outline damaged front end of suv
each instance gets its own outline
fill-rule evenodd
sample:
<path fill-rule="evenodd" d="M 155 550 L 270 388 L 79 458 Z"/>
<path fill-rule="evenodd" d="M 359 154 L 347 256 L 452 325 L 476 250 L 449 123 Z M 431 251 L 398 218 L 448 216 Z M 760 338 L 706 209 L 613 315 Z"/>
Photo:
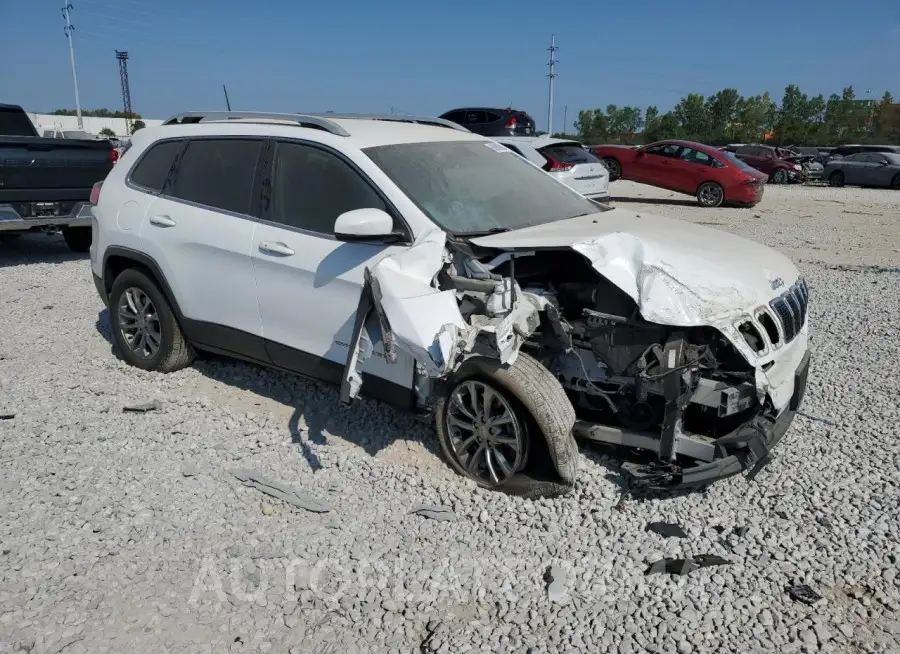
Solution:
<path fill-rule="evenodd" d="M 643 450 L 641 461 L 624 464 L 630 473 L 652 488 L 698 486 L 748 470 L 751 477 L 770 459 L 770 451 L 786 431 L 802 399 L 808 366 L 806 315 L 808 288 L 791 264 L 757 266 L 761 283 L 746 262 L 733 264 L 742 274 L 723 275 L 688 248 L 666 249 L 663 237 L 616 229 L 596 234 L 596 219 L 590 226 L 570 221 L 553 226 L 553 235 L 539 227 L 511 233 L 458 238 L 435 229 L 403 252 L 383 259 L 368 270 L 345 372 L 341 398 L 346 401 L 360 393 L 363 364 L 379 343 L 388 362 L 404 351 L 416 360 L 415 392 L 421 411 L 435 415 L 441 446 L 454 468 L 484 486 L 539 495 L 564 492 L 575 484 L 577 452 L 573 438 Z M 629 217 L 640 228 L 641 215 Z"/>

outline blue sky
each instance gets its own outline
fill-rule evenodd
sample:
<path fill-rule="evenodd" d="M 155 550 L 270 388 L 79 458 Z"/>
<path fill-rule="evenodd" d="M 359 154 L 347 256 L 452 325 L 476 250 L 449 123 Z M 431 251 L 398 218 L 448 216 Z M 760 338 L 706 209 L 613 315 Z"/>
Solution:
<path fill-rule="evenodd" d="M 437 114 L 459 105 L 512 105 L 532 113 L 541 129 L 547 122 L 547 46 L 553 32 L 559 45 L 554 126 L 560 130 L 565 105 L 570 126 L 579 109 L 629 104 L 669 109 L 686 92 L 709 94 L 730 85 L 747 95 L 769 90 L 779 101 L 785 85 L 796 82 L 808 94 L 837 92 L 851 83 L 859 96 L 879 96 L 887 89 L 900 96 L 900 0 L 782 0 L 777 4 L 715 0 L 645 0 L 631 3 L 572 0 L 558 4 L 536 1 L 460 3 L 403 0 L 319 2 L 303 0 L 72 0 L 79 87 L 83 108 L 122 108 L 115 49 L 129 50 L 133 110 L 149 118 L 163 118 L 183 110 L 225 108 L 221 86 L 227 84 L 233 108 L 273 111 L 345 111 Z M 39 112 L 75 105 L 60 0 L 0 0 L 0 34 L 4 63 L 0 68 L 0 99 Z"/>

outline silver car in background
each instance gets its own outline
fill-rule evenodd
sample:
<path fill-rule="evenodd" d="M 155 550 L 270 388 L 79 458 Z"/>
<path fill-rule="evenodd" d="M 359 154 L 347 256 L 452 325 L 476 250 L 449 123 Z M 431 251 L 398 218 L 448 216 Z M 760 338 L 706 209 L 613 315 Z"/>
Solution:
<path fill-rule="evenodd" d="M 588 199 L 598 202 L 605 203 L 609 201 L 609 172 L 603 162 L 583 147 L 581 143 L 571 140 L 543 136 L 535 137 L 514 137 L 493 137 L 494 140 L 547 172 L 569 187 Z"/>
<path fill-rule="evenodd" d="M 886 187 L 900 190 L 900 154 L 888 152 L 862 152 L 841 158 L 831 159 L 825 167 L 824 176 L 830 186 L 840 187 L 846 185 L 881 187 Z"/>

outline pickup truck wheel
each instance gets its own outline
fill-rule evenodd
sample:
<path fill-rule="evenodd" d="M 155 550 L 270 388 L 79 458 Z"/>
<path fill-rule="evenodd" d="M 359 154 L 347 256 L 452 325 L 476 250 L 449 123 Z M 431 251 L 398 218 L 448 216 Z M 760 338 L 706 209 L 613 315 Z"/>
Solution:
<path fill-rule="evenodd" d="M 778 169 L 773 173 L 772 178 L 772 182 L 775 184 L 783 184 L 787 183 L 788 179 L 788 173 L 783 169 Z"/>
<path fill-rule="evenodd" d="M 526 497 L 550 497 L 566 493 L 573 488 L 577 474 L 578 450 L 571 431 L 575 421 L 574 408 L 558 381 L 546 368 L 533 358 L 520 352 L 512 365 L 505 365 L 495 360 L 481 357 L 470 359 L 438 391 L 435 408 L 437 434 L 445 457 L 457 472 L 473 480 L 480 486 Z"/>
<path fill-rule="evenodd" d="M 845 182 L 844 172 L 840 171 L 833 171 L 829 176 L 828 180 L 829 186 L 836 187 L 843 187 Z"/>
<path fill-rule="evenodd" d="M 697 200 L 702 207 L 710 208 L 719 207 L 724 201 L 725 194 L 722 186 L 714 182 L 707 182 L 700 185 L 697 191 Z"/>
<path fill-rule="evenodd" d="M 92 239 L 92 231 L 90 227 L 67 227 L 62 230 L 63 237 L 67 245 L 72 252 L 81 253 L 85 253 L 89 251 Z"/>
<path fill-rule="evenodd" d="M 110 313 L 113 336 L 120 355 L 129 364 L 142 369 L 163 372 L 172 372 L 190 365 L 194 357 L 194 350 L 186 340 L 168 303 L 154 281 L 141 270 L 132 268 L 124 271 L 114 280 L 110 294 Z"/>
<path fill-rule="evenodd" d="M 621 165 L 616 159 L 612 158 L 604 158 L 603 161 L 607 168 L 609 172 L 609 180 L 614 181 L 618 180 L 621 176 Z"/>

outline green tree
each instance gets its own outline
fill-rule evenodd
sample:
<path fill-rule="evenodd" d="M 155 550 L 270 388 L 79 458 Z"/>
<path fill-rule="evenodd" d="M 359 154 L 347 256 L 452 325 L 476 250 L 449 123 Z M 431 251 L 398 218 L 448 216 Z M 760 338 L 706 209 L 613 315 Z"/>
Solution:
<path fill-rule="evenodd" d="M 770 99 L 770 95 L 766 92 L 761 95 L 754 96 L 747 98 L 742 98 L 738 104 L 737 117 L 734 127 L 734 138 L 735 142 L 756 143 L 763 142 L 767 133 L 774 124 L 778 108 L 776 103 Z"/>
<path fill-rule="evenodd" d="M 695 141 L 702 141 L 707 140 L 708 126 L 708 116 L 702 95 L 692 93 L 683 98 L 672 110 L 672 114 L 679 123 L 684 138 Z"/>
<path fill-rule="evenodd" d="M 125 112 L 121 111 L 111 111 L 105 108 L 100 109 L 86 110 L 82 109 L 82 115 L 86 117 L 115 118 L 126 118 Z M 51 112 L 51 115 L 58 115 L 73 116 L 77 115 L 77 111 L 73 109 L 57 109 Z M 134 119 L 139 119 L 141 118 L 140 114 L 132 113 L 131 116 Z"/>
<path fill-rule="evenodd" d="M 111 129 L 105 126 L 98 134 L 107 138 L 116 138 L 115 132 Z"/>
<path fill-rule="evenodd" d="M 132 134 L 146 127 L 145 123 L 141 120 L 136 120 L 133 124 L 132 130 Z"/>
<path fill-rule="evenodd" d="M 890 92 L 886 92 L 875 109 L 874 120 L 874 139 L 879 143 L 900 143 L 900 105 L 894 103 L 894 100 Z"/>
<path fill-rule="evenodd" d="M 583 142 L 591 144 L 597 144 L 607 142 L 609 135 L 609 123 L 607 118 L 603 111 L 599 109 L 585 110 L 579 111 L 578 116 L 575 122 L 575 127 L 580 138 Z"/>
<path fill-rule="evenodd" d="M 738 109 L 741 97 L 737 90 L 732 88 L 728 88 L 718 92 L 707 99 L 705 105 L 705 110 L 707 115 L 704 141 L 711 144 L 723 145 L 733 141 Z"/>

